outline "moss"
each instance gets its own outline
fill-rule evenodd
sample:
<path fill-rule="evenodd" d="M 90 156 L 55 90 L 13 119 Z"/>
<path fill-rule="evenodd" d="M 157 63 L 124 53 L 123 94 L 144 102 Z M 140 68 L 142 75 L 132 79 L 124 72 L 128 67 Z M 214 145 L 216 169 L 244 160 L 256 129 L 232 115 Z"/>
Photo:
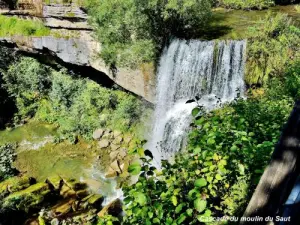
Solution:
<path fill-rule="evenodd" d="M 17 192 L 30 186 L 34 179 L 30 178 L 26 176 L 22 176 L 24 177 L 13 177 L 6 180 L 1 183 L 0 184 L 0 199 L 9 193 Z"/>
<path fill-rule="evenodd" d="M 27 212 L 32 209 L 37 207 L 43 202 L 46 195 L 50 193 L 50 190 L 48 184 L 44 183 L 38 183 L 31 186 L 26 189 L 16 192 L 10 195 L 3 200 L 3 208 L 5 209 L 20 210 Z"/>

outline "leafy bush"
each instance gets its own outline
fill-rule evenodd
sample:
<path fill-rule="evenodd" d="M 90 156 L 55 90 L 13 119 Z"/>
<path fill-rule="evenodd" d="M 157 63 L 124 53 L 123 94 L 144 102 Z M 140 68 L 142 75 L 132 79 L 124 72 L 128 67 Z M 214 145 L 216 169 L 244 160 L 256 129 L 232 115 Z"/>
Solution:
<path fill-rule="evenodd" d="M 244 0 L 246 1 L 240 0 L 222 0 L 218 3 L 222 6 L 227 7 L 225 8 L 240 9 L 247 9 L 245 10 L 253 9 L 257 9 L 259 10 L 267 8 L 274 5 L 274 1 L 272 0 Z"/>
<path fill-rule="evenodd" d="M 11 65 L 7 71 L 3 73 L 3 78 L 4 82 L 3 87 L 9 92 L 10 96 L 14 98 L 18 109 L 18 116 L 22 118 L 26 116 L 32 117 L 35 113 L 38 106 L 37 102 L 46 95 L 50 84 L 49 73 L 49 68 L 41 65 L 38 61 L 30 58 L 24 58 L 16 63 Z"/>
<path fill-rule="evenodd" d="M 9 17 L 1 15 L 0 16 L 0 36 L 3 37 L 16 35 L 29 36 L 44 36 L 49 35 L 50 31 L 50 29 L 46 28 L 41 21 L 36 21 L 25 19 L 20 19 L 16 17 Z"/>
<path fill-rule="evenodd" d="M 3 76 L 5 82 L 4 86 L 10 95 L 15 99 L 18 110 L 16 117 L 16 123 L 29 117 L 34 117 L 37 119 L 58 125 L 60 134 L 64 137 L 74 141 L 77 135 L 81 135 L 86 138 L 90 138 L 94 130 L 99 127 L 106 126 L 124 131 L 133 128 L 139 120 L 142 107 L 140 102 L 134 97 L 129 94 L 116 90 L 107 89 L 88 79 L 68 75 L 66 70 L 56 71 L 47 66 L 43 65 L 34 59 L 25 57 L 16 63 L 10 66 Z"/>
<path fill-rule="evenodd" d="M 173 35 L 178 36 L 187 35 L 199 30 L 206 24 L 210 15 L 210 2 L 206 0 L 201 1 L 191 0 L 160 1 L 153 0 L 149 1 L 127 0 L 106 0 L 102 1 L 92 0 L 88 0 L 86 6 L 91 17 L 91 23 L 95 28 L 98 39 L 103 44 L 103 49 L 101 54 L 103 58 L 108 65 L 128 66 L 135 67 L 144 62 L 153 61 L 162 47 L 169 39 Z"/>
<path fill-rule="evenodd" d="M 16 157 L 15 149 L 15 145 L 9 144 L 4 145 L 0 146 L 0 182 L 6 179 L 15 175 L 16 175 L 17 171 L 13 166 L 12 164 Z"/>
<path fill-rule="evenodd" d="M 247 47 L 247 56 L 246 81 L 249 84 L 266 84 L 270 77 L 275 77 L 282 76 L 287 68 L 294 62 L 299 59 L 300 29 L 292 25 L 290 20 L 286 14 L 276 14 L 275 16 L 269 12 L 266 16 L 257 26 L 253 27 L 249 30 L 249 37 Z"/>

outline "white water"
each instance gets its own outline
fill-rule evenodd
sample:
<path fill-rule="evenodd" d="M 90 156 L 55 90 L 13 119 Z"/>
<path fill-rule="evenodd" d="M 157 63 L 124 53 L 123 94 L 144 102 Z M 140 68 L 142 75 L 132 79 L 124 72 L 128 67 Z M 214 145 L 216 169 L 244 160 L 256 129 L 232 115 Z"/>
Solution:
<path fill-rule="evenodd" d="M 239 93 L 243 96 L 244 88 L 244 79 L 243 81 L 245 59 L 246 41 L 218 41 L 220 42 L 191 40 L 189 41 L 176 39 L 164 51 L 161 57 L 158 72 L 156 95 L 156 107 L 155 109 L 153 131 L 148 147 L 153 153 L 156 165 L 160 165 L 161 159 L 168 159 L 185 146 L 185 141 L 191 119 L 191 111 L 195 106 L 195 104 L 185 104 L 186 101 L 197 96 L 201 97 L 200 102 L 207 111 L 217 107 L 219 101 L 224 102 L 232 101 Z"/>

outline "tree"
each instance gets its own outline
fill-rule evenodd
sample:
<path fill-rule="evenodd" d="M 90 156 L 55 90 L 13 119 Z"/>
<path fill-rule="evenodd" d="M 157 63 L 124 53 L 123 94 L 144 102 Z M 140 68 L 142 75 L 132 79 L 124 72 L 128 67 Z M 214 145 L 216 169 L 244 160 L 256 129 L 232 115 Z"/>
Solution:
<path fill-rule="evenodd" d="M 202 30 L 210 16 L 210 1 L 206 0 L 173 0 L 169 1 L 163 0 L 152 0 L 148 1 L 130 0 L 105 0 L 101 1 L 95 0 L 88 0 L 87 3 L 88 12 L 91 16 L 91 23 L 95 28 L 97 36 L 103 47 L 101 55 L 108 65 L 136 66 L 141 63 L 154 60 L 156 56 L 169 39 L 173 36 L 182 37 L 192 37 L 196 33 Z"/>

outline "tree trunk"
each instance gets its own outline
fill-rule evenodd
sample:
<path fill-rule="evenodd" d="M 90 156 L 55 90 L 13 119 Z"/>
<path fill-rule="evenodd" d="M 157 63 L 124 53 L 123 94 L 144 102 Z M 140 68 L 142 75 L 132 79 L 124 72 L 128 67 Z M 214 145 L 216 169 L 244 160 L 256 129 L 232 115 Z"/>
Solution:
<path fill-rule="evenodd" d="M 272 156 L 271 161 L 267 168 L 265 170 L 255 191 L 247 208 L 240 222 L 241 225 L 250 224 L 273 224 L 272 222 L 268 222 L 268 217 L 273 218 L 274 223 L 276 224 L 276 215 L 278 215 L 280 208 L 286 200 L 299 174 L 300 162 L 300 101 L 297 101 L 288 121 L 283 130 L 279 141 Z"/>

